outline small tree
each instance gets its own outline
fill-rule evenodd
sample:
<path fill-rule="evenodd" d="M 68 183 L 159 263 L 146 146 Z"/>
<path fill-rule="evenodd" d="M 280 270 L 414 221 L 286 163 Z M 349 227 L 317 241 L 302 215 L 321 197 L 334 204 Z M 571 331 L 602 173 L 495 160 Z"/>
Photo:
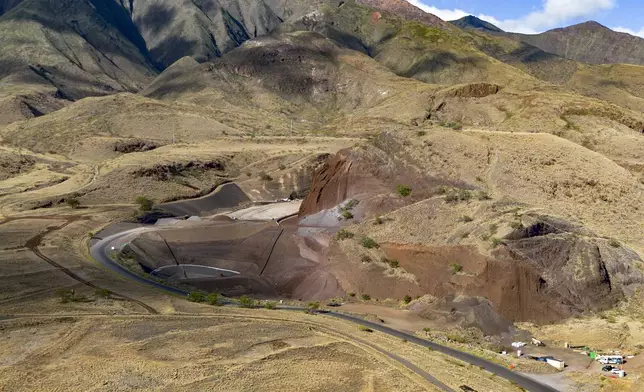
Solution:
<path fill-rule="evenodd" d="M 403 197 L 407 197 L 411 195 L 412 190 L 410 187 L 403 185 L 397 185 L 397 192 Z"/>
<path fill-rule="evenodd" d="M 409 304 L 412 300 L 412 297 L 408 295 L 405 295 L 403 299 L 403 300 L 405 304 Z"/>
<path fill-rule="evenodd" d="M 320 303 L 318 302 L 308 302 L 307 307 L 310 311 L 316 310 L 319 309 L 320 305 Z"/>
<path fill-rule="evenodd" d="M 80 201 L 74 197 L 70 197 L 70 198 L 65 199 L 65 203 L 69 206 L 74 209 L 76 209 L 80 207 Z"/>
<path fill-rule="evenodd" d="M 276 305 L 277 306 L 276 302 L 271 302 L 269 301 L 264 303 L 264 308 L 267 309 L 272 310 L 276 309 Z"/>
<path fill-rule="evenodd" d="M 256 306 L 255 300 L 245 295 L 242 295 L 239 299 L 240 306 L 246 308 L 252 308 Z"/>
<path fill-rule="evenodd" d="M 458 273 L 462 271 L 463 269 L 464 268 L 460 265 L 456 263 L 452 263 L 450 266 L 450 267 L 454 273 Z"/>
<path fill-rule="evenodd" d="M 206 300 L 209 305 L 218 306 L 222 305 L 221 304 L 220 299 L 221 295 L 218 293 L 211 293 L 206 296 Z"/>
<path fill-rule="evenodd" d="M 196 291 L 189 293 L 188 298 L 187 296 L 188 301 L 193 302 L 204 302 L 206 299 L 206 297 L 202 292 Z"/>
<path fill-rule="evenodd" d="M 349 292 L 348 295 L 351 297 L 355 297 L 356 295 L 357 294 L 353 292 Z"/>
<path fill-rule="evenodd" d="M 375 220 L 374 221 L 374 225 L 382 225 L 384 222 L 381 216 L 376 216 Z"/>
<path fill-rule="evenodd" d="M 353 219 L 354 216 L 353 215 L 350 211 L 346 210 L 341 213 L 341 214 L 344 219 L 347 220 Z"/>
<path fill-rule="evenodd" d="M 370 295 L 368 294 L 362 294 L 361 297 L 363 300 L 367 301 L 371 299 Z"/>
<path fill-rule="evenodd" d="M 136 204 L 138 204 L 141 211 L 144 212 L 148 212 L 152 210 L 154 206 L 154 202 L 150 199 L 144 196 L 138 196 L 136 199 Z"/>

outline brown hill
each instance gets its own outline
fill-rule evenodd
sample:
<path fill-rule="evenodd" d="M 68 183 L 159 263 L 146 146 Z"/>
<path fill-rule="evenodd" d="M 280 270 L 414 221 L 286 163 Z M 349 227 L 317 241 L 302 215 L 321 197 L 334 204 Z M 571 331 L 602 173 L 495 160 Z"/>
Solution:
<path fill-rule="evenodd" d="M 622 63 L 640 65 L 644 65 L 644 39 L 624 33 L 616 32 L 594 21 L 583 23 L 563 28 L 551 30 L 535 35 L 511 34 L 522 41 L 537 47 L 547 52 L 580 62 L 591 64 L 617 64 Z"/>

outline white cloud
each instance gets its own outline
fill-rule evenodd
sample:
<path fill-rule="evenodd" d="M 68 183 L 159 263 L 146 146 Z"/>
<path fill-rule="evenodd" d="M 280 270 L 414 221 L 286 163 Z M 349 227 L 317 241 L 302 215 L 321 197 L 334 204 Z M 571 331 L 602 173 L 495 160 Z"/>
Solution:
<path fill-rule="evenodd" d="M 445 9 L 440 9 L 433 6 L 426 5 L 419 0 L 406 0 L 411 4 L 419 8 L 428 13 L 434 14 L 443 20 L 447 21 L 459 19 L 466 16 L 471 14 L 467 12 L 459 9 L 451 9 L 453 10 Z"/>
<path fill-rule="evenodd" d="M 643 38 L 644 38 L 644 28 L 642 28 L 638 31 L 623 27 L 615 27 L 611 29 L 618 32 L 626 33 Z"/>
<path fill-rule="evenodd" d="M 558 26 L 571 20 L 590 16 L 600 11 L 608 10 L 613 8 L 617 5 L 616 0 L 544 0 L 542 8 L 516 19 L 509 19 L 501 20 L 492 16 L 480 14 L 476 16 L 495 25 L 504 30 L 513 32 L 530 33 L 534 33 L 546 30 Z M 454 20 L 473 13 L 458 9 L 439 9 L 425 3 L 432 0 L 406 0 L 427 12 L 435 14 L 444 20 Z"/>

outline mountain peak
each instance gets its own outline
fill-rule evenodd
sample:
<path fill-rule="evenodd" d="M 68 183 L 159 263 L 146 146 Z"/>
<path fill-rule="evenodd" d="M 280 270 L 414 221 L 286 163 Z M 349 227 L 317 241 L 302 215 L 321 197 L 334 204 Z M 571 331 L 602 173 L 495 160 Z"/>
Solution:
<path fill-rule="evenodd" d="M 502 32 L 504 31 L 492 24 L 476 17 L 472 15 L 469 15 L 462 18 L 449 22 L 462 29 L 473 29 L 482 30 L 490 32 Z"/>

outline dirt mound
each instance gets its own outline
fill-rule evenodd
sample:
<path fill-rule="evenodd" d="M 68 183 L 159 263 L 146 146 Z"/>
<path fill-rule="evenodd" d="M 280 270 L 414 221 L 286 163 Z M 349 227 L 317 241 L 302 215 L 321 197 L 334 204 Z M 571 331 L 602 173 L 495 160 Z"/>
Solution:
<path fill-rule="evenodd" d="M 415 312 L 422 317 L 452 325 L 458 325 L 465 328 L 473 327 L 477 328 L 487 335 L 495 335 L 505 333 L 511 327 L 512 323 L 498 313 L 494 305 L 490 301 L 485 298 L 479 297 L 469 297 L 462 295 L 451 295 L 440 299 L 432 297 L 428 301 L 426 296 L 416 301 L 410 306 L 410 310 Z"/>

